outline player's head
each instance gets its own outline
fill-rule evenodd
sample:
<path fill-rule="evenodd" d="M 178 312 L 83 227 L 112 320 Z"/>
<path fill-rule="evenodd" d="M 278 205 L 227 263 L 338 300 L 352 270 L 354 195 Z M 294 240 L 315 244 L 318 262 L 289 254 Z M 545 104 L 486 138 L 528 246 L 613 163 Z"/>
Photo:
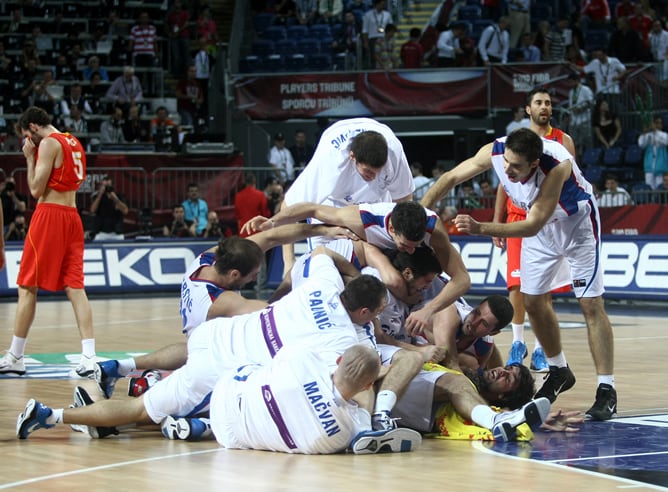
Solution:
<path fill-rule="evenodd" d="M 527 367 L 523 365 L 514 365 L 485 370 L 480 369 L 476 372 L 470 371 L 465 371 L 466 374 L 476 386 L 482 397 L 491 405 L 503 408 L 515 409 L 520 407 L 528 402 L 532 399 L 535 392 L 533 376 Z"/>
<path fill-rule="evenodd" d="M 393 265 L 401 274 L 404 279 L 408 283 L 410 291 L 419 291 L 423 290 L 430 285 L 436 275 L 438 275 L 442 270 L 441 266 L 432 249 L 426 246 L 422 246 L 415 249 L 414 254 L 398 251 L 393 251 L 388 254 Z"/>
<path fill-rule="evenodd" d="M 214 267 L 217 273 L 225 277 L 229 284 L 224 287 L 231 289 L 240 289 L 245 285 L 253 281 L 255 281 L 264 259 L 264 254 L 259 246 L 254 242 L 246 239 L 235 237 L 221 239 L 215 252 L 215 260 Z"/>
<path fill-rule="evenodd" d="M 377 378 L 381 367 L 380 360 L 378 353 L 369 346 L 358 344 L 351 347 L 346 350 L 337 362 L 337 368 L 332 377 L 334 384 L 344 398 L 348 400 L 358 393 L 369 388 Z"/>
<path fill-rule="evenodd" d="M 348 283 L 340 295 L 341 300 L 345 308 L 348 312 L 353 322 L 362 325 L 366 324 L 382 312 L 386 305 L 387 301 L 387 288 L 380 280 L 373 276 L 369 275 L 361 275 Z"/>
<path fill-rule="evenodd" d="M 486 298 L 464 318 L 462 325 L 462 331 L 464 335 L 471 336 L 478 338 L 490 335 L 495 335 L 512 320 L 514 311 L 511 303 L 506 297 L 499 295 L 491 295 Z"/>
<path fill-rule="evenodd" d="M 549 125 L 549 122 L 552 115 L 552 100 L 550 92 L 544 86 L 538 86 L 533 89 L 527 94 L 526 101 L 526 106 L 525 110 L 530 117 L 533 123 L 538 126 L 544 126 Z"/>
<path fill-rule="evenodd" d="M 357 171 L 365 181 L 371 181 L 376 178 L 381 168 L 386 164 L 388 156 L 388 147 L 387 142 L 384 137 L 380 133 L 373 131 L 364 131 L 357 135 L 353 138 L 349 149 L 351 159 L 354 159 Z"/>
<path fill-rule="evenodd" d="M 398 203 L 394 208 L 390 217 L 388 231 L 396 245 L 398 250 L 411 253 L 423 242 L 427 227 L 427 215 L 425 209 L 416 202 L 409 201 Z"/>
<path fill-rule="evenodd" d="M 15 131 L 17 136 L 31 139 L 38 146 L 42 138 L 38 133 L 40 129 L 51 125 L 51 118 L 47 112 L 43 109 L 38 107 L 33 106 L 25 110 L 15 125 Z"/>
<path fill-rule="evenodd" d="M 538 165 L 541 156 L 543 151 L 543 142 L 540 136 L 531 130 L 526 128 L 519 128 L 512 132 L 507 136 L 504 154 L 504 170 L 511 182 L 518 182 L 522 181 L 529 176 Z"/>

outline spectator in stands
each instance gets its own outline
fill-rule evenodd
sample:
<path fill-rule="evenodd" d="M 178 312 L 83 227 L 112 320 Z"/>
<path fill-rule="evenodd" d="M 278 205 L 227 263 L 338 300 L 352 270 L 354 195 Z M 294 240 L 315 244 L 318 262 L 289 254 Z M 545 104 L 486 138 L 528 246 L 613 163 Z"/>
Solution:
<path fill-rule="evenodd" d="M 95 72 L 99 72 L 101 80 L 109 81 L 109 76 L 107 70 L 103 67 L 100 66 L 100 60 L 97 54 L 89 57 L 87 65 L 83 70 L 82 75 L 85 80 L 91 80 L 91 75 Z"/>
<path fill-rule="evenodd" d="M 276 215 L 284 198 L 284 189 L 276 177 L 268 177 L 265 182 L 264 193 L 267 198 L 267 202 L 270 213 L 270 216 Z"/>
<path fill-rule="evenodd" d="M 210 7 L 206 4 L 201 6 L 200 12 L 196 22 L 197 28 L 197 39 L 205 38 L 208 47 L 215 47 L 218 40 L 217 28 L 216 23 L 212 17 Z"/>
<path fill-rule="evenodd" d="M 34 61 L 36 66 L 41 65 L 40 57 L 36 49 L 34 41 L 28 39 L 23 45 L 22 51 L 19 55 L 19 62 L 20 66 L 26 68 L 30 60 Z"/>
<path fill-rule="evenodd" d="M 334 38 L 332 46 L 333 50 L 338 53 L 346 53 L 346 68 L 352 69 L 357 65 L 357 48 L 360 34 L 362 28 L 360 23 L 358 23 L 356 18 L 352 11 L 347 10 L 344 15 L 344 23 L 342 27 L 338 38 Z"/>
<path fill-rule="evenodd" d="M 646 59 L 645 50 L 640 33 L 630 28 L 628 18 L 622 17 L 616 20 L 617 27 L 610 37 L 608 48 L 608 53 L 612 56 L 617 58 L 623 63 L 631 63 Z"/>
<path fill-rule="evenodd" d="M 105 97 L 107 92 L 107 87 L 102 82 L 99 72 L 94 72 L 91 76 L 89 83 L 85 88 L 84 92 L 86 101 L 88 102 L 94 114 L 100 114 L 104 112 L 104 105 L 100 99 Z"/>
<path fill-rule="evenodd" d="M 123 74 L 117 77 L 107 91 L 106 97 L 110 99 L 115 103 L 127 108 L 132 104 L 143 100 L 143 91 L 142 86 L 139 80 L 134 74 L 134 68 L 127 65 L 124 69 Z"/>
<path fill-rule="evenodd" d="M 655 19 L 653 23 L 649 38 L 651 53 L 653 61 L 661 64 L 658 72 L 660 79 L 665 80 L 668 76 L 668 32 L 664 30 L 663 22 L 659 19 Z"/>
<path fill-rule="evenodd" d="M 88 125 L 86 120 L 83 116 L 82 112 L 79 106 L 74 103 L 67 108 L 67 114 L 62 117 L 63 126 L 65 131 L 74 135 L 81 141 L 82 145 L 86 148 L 87 143 Z"/>
<path fill-rule="evenodd" d="M 78 79 L 82 78 L 79 75 L 81 71 L 84 67 L 86 63 L 86 59 L 82 51 L 81 43 L 77 41 L 72 44 L 67 53 L 68 63 L 72 71 L 76 74 L 75 78 Z"/>
<path fill-rule="evenodd" d="M 90 213 L 95 216 L 95 223 L 93 231 L 94 240 L 120 240 L 124 239 L 123 231 L 124 223 L 124 218 L 128 213 L 129 209 L 121 195 L 117 194 L 110 176 L 104 175 L 100 182 L 99 189 L 91 195 L 91 200 Z"/>
<path fill-rule="evenodd" d="M 32 93 L 29 95 L 30 105 L 40 107 L 50 114 L 58 115 L 57 102 L 58 102 L 57 95 L 58 94 L 62 95 L 63 88 L 57 84 L 53 77 L 53 72 L 49 69 L 42 71 L 41 79 L 35 80 Z M 60 89 L 54 91 L 54 86 L 56 86 Z"/>
<path fill-rule="evenodd" d="M 431 184 L 431 179 L 423 174 L 423 165 L 419 162 L 415 161 L 409 164 L 415 187 L 415 190 L 413 194 L 413 200 L 418 201 L 422 198 Z"/>
<path fill-rule="evenodd" d="M 126 141 L 131 143 L 146 142 L 150 142 L 149 133 L 149 124 L 140 118 L 140 109 L 138 105 L 134 104 L 129 107 L 128 116 L 125 121 L 122 128 L 123 134 Z"/>
<path fill-rule="evenodd" d="M 384 36 L 377 39 L 374 45 L 375 68 L 388 71 L 399 67 L 400 61 L 396 54 L 395 43 L 395 36 L 397 32 L 397 27 L 393 24 L 386 24 L 385 29 Z"/>
<path fill-rule="evenodd" d="M 0 78 L 5 79 L 9 79 L 11 73 L 10 69 L 13 63 L 11 56 L 6 51 L 4 42 L 0 40 Z"/>
<path fill-rule="evenodd" d="M 221 238 L 223 235 L 223 231 L 220 225 L 217 212 L 211 209 L 208 214 L 208 218 L 207 223 L 202 233 L 202 237 L 209 238 Z"/>
<path fill-rule="evenodd" d="M 30 98 L 36 85 L 40 82 L 36 64 L 34 60 L 29 60 L 26 67 L 22 67 L 16 85 L 17 91 L 16 95 L 21 98 L 21 106 L 26 108 L 31 105 L 31 100 Z"/>
<path fill-rule="evenodd" d="M 507 31 L 509 24 L 508 17 L 503 16 L 499 18 L 498 23 L 487 26 L 483 31 L 478 42 L 478 50 L 482 63 L 486 66 L 492 63 L 508 63 L 509 41 L 509 35 Z"/>
<path fill-rule="evenodd" d="M 275 15 L 274 19 L 274 23 L 278 25 L 291 25 L 296 23 L 296 19 L 295 15 L 296 9 L 296 4 L 294 0 L 278 0 L 275 2 L 274 11 Z"/>
<path fill-rule="evenodd" d="M 601 193 L 599 200 L 599 208 L 610 207 L 617 207 L 627 205 L 632 205 L 633 203 L 631 196 L 624 188 L 620 187 L 616 176 L 612 174 L 607 174 L 605 180 L 605 191 Z"/>
<path fill-rule="evenodd" d="M 7 231 L 4 235 L 4 241 L 22 241 L 26 238 L 27 228 L 26 220 L 24 214 L 19 212 L 14 217 L 13 221 L 9 222 L 7 229 Z"/>
<path fill-rule="evenodd" d="M 665 172 L 662 177 L 662 183 L 656 188 L 659 193 L 659 197 L 658 195 L 656 201 L 658 203 L 668 204 L 668 172 Z"/>
<path fill-rule="evenodd" d="M 591 61 L 583 67 L 571 64 L 571 68 L 585 74 L 593 74 L 596 85 L 595 95 L 605 97 L 613 110 L 618 111 L 621 106 L 621 86 L 620 82 L 626 73 L 626 66 L 618 59 L 614 57 L 609 57 L 602 46 L 592 49 L 591 57 Z"/>
<path fill-rule="evenodd" d="M 451 29 L 441 32 L 436 43 L 437 55 L 437 67 L 456 67 L 456 56 L 464 52 L 463 51 L 460 46 L 460 41 L 464 36 L 466 32 L 466 25 L 462 23 L 452 23 Z"/>
<path fill-rule="evenodd" d="M 595 145 L 607 148 L 613 147 L 618 142 L 622 132 L 621 123 L 618 115 L 610 110 L 607 100 L 601 98 L 597 100 L 592 116 L 592 125 L 594 130 L 595 140 Z"/>
<path fill-rule="evenodd" d="M 561 16 L 553 27 L 546 36 L 546 42 L 545 51 L 546 57 L 543 61 L 562 62 L 565 60 L 566 51 L 566 47 L 572 43 L 572 31 L 568 28 L 569 22 L 568 16 Z"/>
<path fill-rule="evenodd" d="M 317 21 L 321 23 L 334 24 L 342 23 L 343 5 L 343 0 L 318 0 L 318 17 Z"/>
<path fill-rule="evenodd" d="M 664 175 L 668 170 L 668 153 L 667 149 L 668 143 L 668 133 L 663 131 L 663 121 L 661 115 L 655 115 L 652 124 L 649 128 L 644 128 L 644 133 L 638 137 L 638 145 L 645 149 L 644 156 L 644 161 L 645 183 L 653 189 L 657 189 L 662 184 Z"/>
<path fill-rule="evenodd" d="M 570 65 L 574 65 L 583 68 L 586 64 L 585 57 L 584 59 L 585 53 L 576 46 L 576 44 L 571 44 L 573 45 L 568 46 L 566 52 L 566 62 Z"/>
<path fill-rule="evenodd" d="M 307 143 L 305 130 L 299 129 L 295 130 L 295 142 L 289 149 L 294 162 L 294 174 L 295 179 L 312 158 L 314 150 L 314 145 Z"/>
<path fill-rule="evenodd" d="M 509 36 L 510 48 L 516 48 L 522 36 L 531 31 L 530 12 L 530 0 L 509 0 L 507 3 L 509 23 Z"/>
<path fill-rule="evenodd" d="M 424 49 L 419 41 L 421 36 L 421 30 L 418 28 L 411 28 L 409 35 L 409 40 L 403 43 L 400 50 L 401 67 L 404 68 L 410 69 L 421 68 L 424 56 Z"/>
<path fill-rule="evenodd" d="M 2 204 L 2 209 L 5 226 L 3 233 L 7 232 L 8 227 L 7 225 L 14 221 L 17 214 L 26 212 L 27 206 L 27 197 L 16 191 L 15 179 L 11 176 L 8 176 L 0 186 L 0 197 Z"/>
<path fill-rule="evenodd" d="M 291 153 L 285 146 L 285 138 L 283 134 L 279 132 L 274 137 L 274 144 L 270 149 L 268 157 L 268 163 L 276 170 L 275 174 L 281 184 L 294 179 L 294 170 L 295 164 Z"/>
<path fill-rule="evenodd" d="M 167 107 L 161 106 L 156 109 L 156 116 L 150 122 L 149 128 L 150 140 L 154 142 L 156 151 L 161 152 L 175 150 L 178 145 L 178 137 L 180 129 L 174 120 L 170 118 Z M 206 216 L 203 217 L 206 221 Z"/>
<path fill-rule="evenodd" d="M 528 63 L 533 63 L 541 61 L 541 52 L 538 47 L 534 45 L 534 39 L 535 35 L 530 32 L 523 34 L 519 50 L 520 57 L 521 61 Z"/>
<path fill-rule="evenodd" d="M 190 17 L 189 12 L 183 7 L 183 0 L 174 0 L 172 6 L 167 14 L 166 27 L 169 43 L 170 63 L 172 76 L 179 78 L 184 76 L 190 63 L 190 31 L 188 26 Z"/>
<path fill-rule="evenodd" d="M 30 23 L 23 18 L 21 7 L 15 4 L 11 11 L 11 15 L 10 19 L 7 23 L 3 25 L 2 30 L 3 33 L 11 34 L 15 34 L 26 33 L 30 32 Z"/>
<path fill-rule="evenodd" d="M 70 108 L 73 106 L 77 106 L 82 113 L 88 114 L 92 114 L 93 111 L 88 101 L 83 96 L 82 86 L 78 83 L 75 83 L 69 86 L 69 93 L 60 103 L 60 114 L 67 117 L 70 113 Z"/>
<path fill-rule="evenodd" d="M 242 231 L 242 226 L 249 220 L 256 216 L 261 215 L 265 217 L 270 217 L 273 215 L 269 208 L 267 197 L 264 192 L 256 188 L 256 175 L 248 172 L 245 176 L 245 187 L 237 192 L 234 199 L 235 214 L 237 221 L 238 231 Z M 249 234 L 239 233 L 243 238 Z"/>
<path fill-rule="evenodd" d="M 187 225 L 185 219 L 185 213 L 183 205 L 179 204 L 173 206 L 173 221 L 168 225 L 163 226 L 163 236 L 168 237 L 176 238 L 195 237 L 196 235 L 195 224 Z"/>
<path fill-rule="evenodd" d="M 79 74 L 75 67 L 70 65 L 68 58 L 65 54 L 59 54 L 56 59 L 56 62 L 54 66 L 54 72 L 56 80 L 65 81 L 71 81 L 78 80 L 78 76 Z"/>
<path fill-rule="evenodd" d="M 459 208 L 471 209 L 476 208 L 482 208 L 480 201 L 480 196 L 475 190 L 473 181 L 466 181 L 461 184 L 457 193 L 457 196 L 459 200 Z"/>
<path fill-rule="evenodd" d="M 512 113 L 513 119 L 507 124 L 506 129 L 506 135 L 510 134 L 514 130 L 518 128 L 530 128 L 530 120 L 527 115 L 525 110 L 525 106 L 514 106 L 512 109 Z"/>
<path fill-rule="evenodd" d="M 126 143 L 122 129 L 124 124 L 123 115 L 123 111 L 121 107 L 115 106 L 110 117 L 101 124 L 100 133 L 100 141 L 104 144 L 113 144 Z"/>
<path fill-rule="evenodd" d="M 622 0 L 616 3 L 615 10 L 614 18 L 627 17 L 632 16 L 634 12 L 635 2 L 634 0 Z"/>
<path fill-rule="evenodd" d="M 583 33 L 586 33 L 591 28 L 605 29 L 609 25 L 611 17 L 610 9 L 607 0 L 584 0 L 580 11 L 582 16 L 581 21 Z"/>
<path fill-rule="evenodd" d="M 294 0 L 295 6 L 295 16 L 299 25 L 306 25 L 308 26 L 314 23 L 318 13 L 318 0 Z"/>
<path fill-rule="evenodd" d="M 187 189 L 187 199 L 183 201 L 182 205 L 185 213 L 185 220 L 189 227 L 194 225 L 194 236 L 200 236 L 206 226 L 209 208 L 206 201 L 200 198 L 199 186 L 195 183 L 189 183 Z"/>
<path fill-rule="evenodd" d="M 208 49 L 208 40 L 204 37 L 200 37 L 198 41 L 199 49 L 193 58 L 196 69 L 195 79 L 199 82 L 203 95 L 204 102 L 202 108 L 204 108 L 203 113 L 207 113 L 208 103 L 208 89 L 213 61 Z"/>
<path fill-rule="evenodd" d="M 199 82 L 196 78 L 196 65 L 189 65 L 187 72 L 186 77 L 179 80 L 176 87 L 177 109 L 181 119 L 181 125 L 192 126 L 196 124 L 201 108 L 204 102 L 204 95 Z"/>
<path fill-rule="evenodd" d="M 375 69 L 375 44 L 379 39 L 384 38 L 386 25 L 393 23 L 392 15 L 386 9 L 386 0 L 374 0 L 374 7 L 363 14 L 362 37 L 365 62 L 365 68 Z"/>
<path fill-rule="evenodd" d="M 573 141 L 577 154 L 576 159 L 583 155 L 584 151 L 592 146 L 592 108 L 595 102 L 593 91 L 581 82 L 581 76 L 578 72 L 574 74 L 570 74 L 568 78 L 572 85 L 568 95 L 567 106 L 569 117 L 568 133 L 572 136 Z"/>
<path fill-rule="evenodd" d="M 114 9 L 110 9 L 107 18 L 107 29 L 106 33 L 109 38 L 118 38 L 125 39 L 129 33 L 127 23 L 120 16 L 118 10 Z"/>
<path fill-rule="evenodd" d="M 481 0 L 482 10 L 482 18 L 493 19 L 498 19 L 502 15 L 505 5 L 501 0 Z"/>
<path fill-rule="evenodd" d="M 149 11 L 141 11 L 138 18 L 138 22 L 131 28 L 128 40 L 128 50 L 132 55 L 133 65 L 137 67 L 153 67 L 158 54 L 157 33 L 156 27 L 150 23 Z"/>
<path fill-rule="evenodd" d="M 634 6 L 634 14 L 627 17 L 630 29 L 640 34 L 645 50 L 649 50 L 649 35 L 653 22 L 652 17 L 646 14 L 642 5 L 639 3 Z"/>

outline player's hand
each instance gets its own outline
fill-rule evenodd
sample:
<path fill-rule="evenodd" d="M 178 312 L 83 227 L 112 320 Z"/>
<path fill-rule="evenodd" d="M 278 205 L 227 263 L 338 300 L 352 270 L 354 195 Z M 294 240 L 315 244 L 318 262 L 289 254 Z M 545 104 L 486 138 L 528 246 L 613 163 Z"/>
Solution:
<path fill-rule="evenodd" d="M 583 423 L 584 417 L 580 411 L 569 411 L 565 412 L 560 409 L 549 413 L 546 419 L 540 427 L 541 429 L 556 432 L 577 432 L 581 429 L 579 426 Z"/>
<path fill-rule="evenodd" d="M 506 245 L 506 240 L 505 238 L 493 237 L 492 240 L 493 240 L 493 244 L 498 248 L 503 249 L 505 249 Z"/>
<path fill-rule="evenodd" d="M 24 140 L 24 145 L 23 143 L 22 151 L 24 155 L 26 158 L 30 158 L 34 156 L 36 151 L 36 147 L 34 143 L 31 138 L 27 137 Z"/>
<path fill-rule="evenodd" d="M 245 223 L 242 227 L 240 233 L 248 235 L 261 231 L 267 230 L 272 228 L 273 222 L 269 219 L 263 216 L 258 215 Z"/>
<path fill-rule="evenodd" d="M 462 232 L 474 235 L 480 233 L 480 223 L 475 220 L 469 215 L 464 215 L 460 214 L 455 217 L 454 222 L 458 230 Z"/>
<path fill-rule="evenodd" d="M 412 337 L 419 336 L 423 334 L 424 330 L 428 327 L 429 321 L 431 317 L 431 312 L 425 307 L 421 309 L 416 311 L 415 311 L 410 314 L 406 320 L 405 325 L 406 330 L 408 335 Z"/>
<path fill-rule="evenodd" d="M 4 248 L 4 244 L 0 245 L 0 270 L 1 270 L 5 267 L 6 261 Z"/>
<path fill-rule="evenodd" d="M 423 362 L 429 362 L 438 363 L 445 359 L 447 353 L 447 349 L 442 346 L 430 345 L 426 345 L 422 347 Z"/>
<path fill-rule="evenodd" d="M 324 229 L 324 233 L 323 236 L 329 239 L 349 239 L 355 241 L 360 240 L 360 237 L 351 230 L 346 227 L 340 226 L 331 226 L 327 225 Z"/>

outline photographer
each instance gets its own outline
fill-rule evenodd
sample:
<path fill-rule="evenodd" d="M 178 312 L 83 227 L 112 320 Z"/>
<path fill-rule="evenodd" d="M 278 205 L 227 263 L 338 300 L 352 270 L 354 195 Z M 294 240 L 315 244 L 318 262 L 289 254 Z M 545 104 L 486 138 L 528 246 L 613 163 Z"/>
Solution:
<path fill-rule="evenodd" d="M 219 222 L 217 212 L 212 210 L 208 214 L 208 220 L 206 225 L 202 233 L 202 237 L 217 238 L 223 237 L 223 233 Z"/>
<path fill-rule="evenodd" d="M 185 212 L 184 207 L 180 204 L 178 204 L 173 206 L 173 220 L 170 225 L 163 226 L 163 235 L 166 237 L 180 238 L 189 237 L 196 237 L 195 223 L 188 226 L 185 220 Z"/>
<path fill-rule="evenodd" d="M 15 240 L 18 241 L 22 241 L 25 239 L 27 231 L 25 216 L 21 213 L 17 213 L 14 218 L 14 221 L 9 224 L 7 231 L 5 235 L 5 241 Z"/>
<path fill-rule="evenodd" d="M 99 190 L 94 193 L 91 197 L 92 201 L 90 208 L 90 212 L 95 215 L 95 223 L 93 232 L 94 240 L 124 240 L 123 229 L 124 216 L 128 214 L 128 207 L 120 196 L 115 192 L 111 178 L 107 174 L 101 179 Z"/>
<path fill-rule="evenodd" d="M 7 177 L 2 186 L 2 191 L 0 191 L 0 198 L 2 201 L 2 208 L 5 224 L 11 224 L 14 220 L 17 214 L 21 213 L 25 213 L 27 206 L 27 201 L 26 197 L 17 192 L 15 188 L 15 182 L 13 177 Z M 3 232 L 3 234 L 7 232 L 8 225 Z"/>
<path fill-rule="evenodd" d="M 126 141 L 123 132 L 123 110 L 118 106 L 113 109 L 111 117 L 102 123 L 100 130 L 100 140 L 102 144 L 126 143 Z"/>

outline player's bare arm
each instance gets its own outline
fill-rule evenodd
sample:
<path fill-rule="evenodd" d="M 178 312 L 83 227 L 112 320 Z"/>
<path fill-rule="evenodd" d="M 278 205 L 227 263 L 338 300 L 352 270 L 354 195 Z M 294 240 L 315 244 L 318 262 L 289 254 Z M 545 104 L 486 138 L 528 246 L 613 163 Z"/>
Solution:
<path fill-rule="evenodd" d="M 207 312 L 207 320 L 219 317 L 230 317 L 253 312 L 260 310 L 267 306 L 267 302 L 254 299 L 246 299 L 237 292 L 229 290 L 226 290 L 219 295 L 209 308 Z"/>
<path fill-rule="evenodd" d="M 497 190 L 495 201 L 494 214 L 492 222 L 497 223 L 501 223 L 505 222 L 506 208 L 508 197 L 503 186 L 499 183 Z M 496 247 L 500 248 L 504 248 L 506 244 L 505 238 L 493 237 L 493 242 Z"/>
<path fill-rule="evenodd" d="M 492 167 L 491 155 L 493 142 L 480 148 L 476 155 L 464 161 L 451 170 L 443 174 L 439 179 L 427 192 L 422 199 L 420 203 L 427 208 L 431 208 L 449 192 L 455 186 L 476 176 L 488 169 Z"/>

